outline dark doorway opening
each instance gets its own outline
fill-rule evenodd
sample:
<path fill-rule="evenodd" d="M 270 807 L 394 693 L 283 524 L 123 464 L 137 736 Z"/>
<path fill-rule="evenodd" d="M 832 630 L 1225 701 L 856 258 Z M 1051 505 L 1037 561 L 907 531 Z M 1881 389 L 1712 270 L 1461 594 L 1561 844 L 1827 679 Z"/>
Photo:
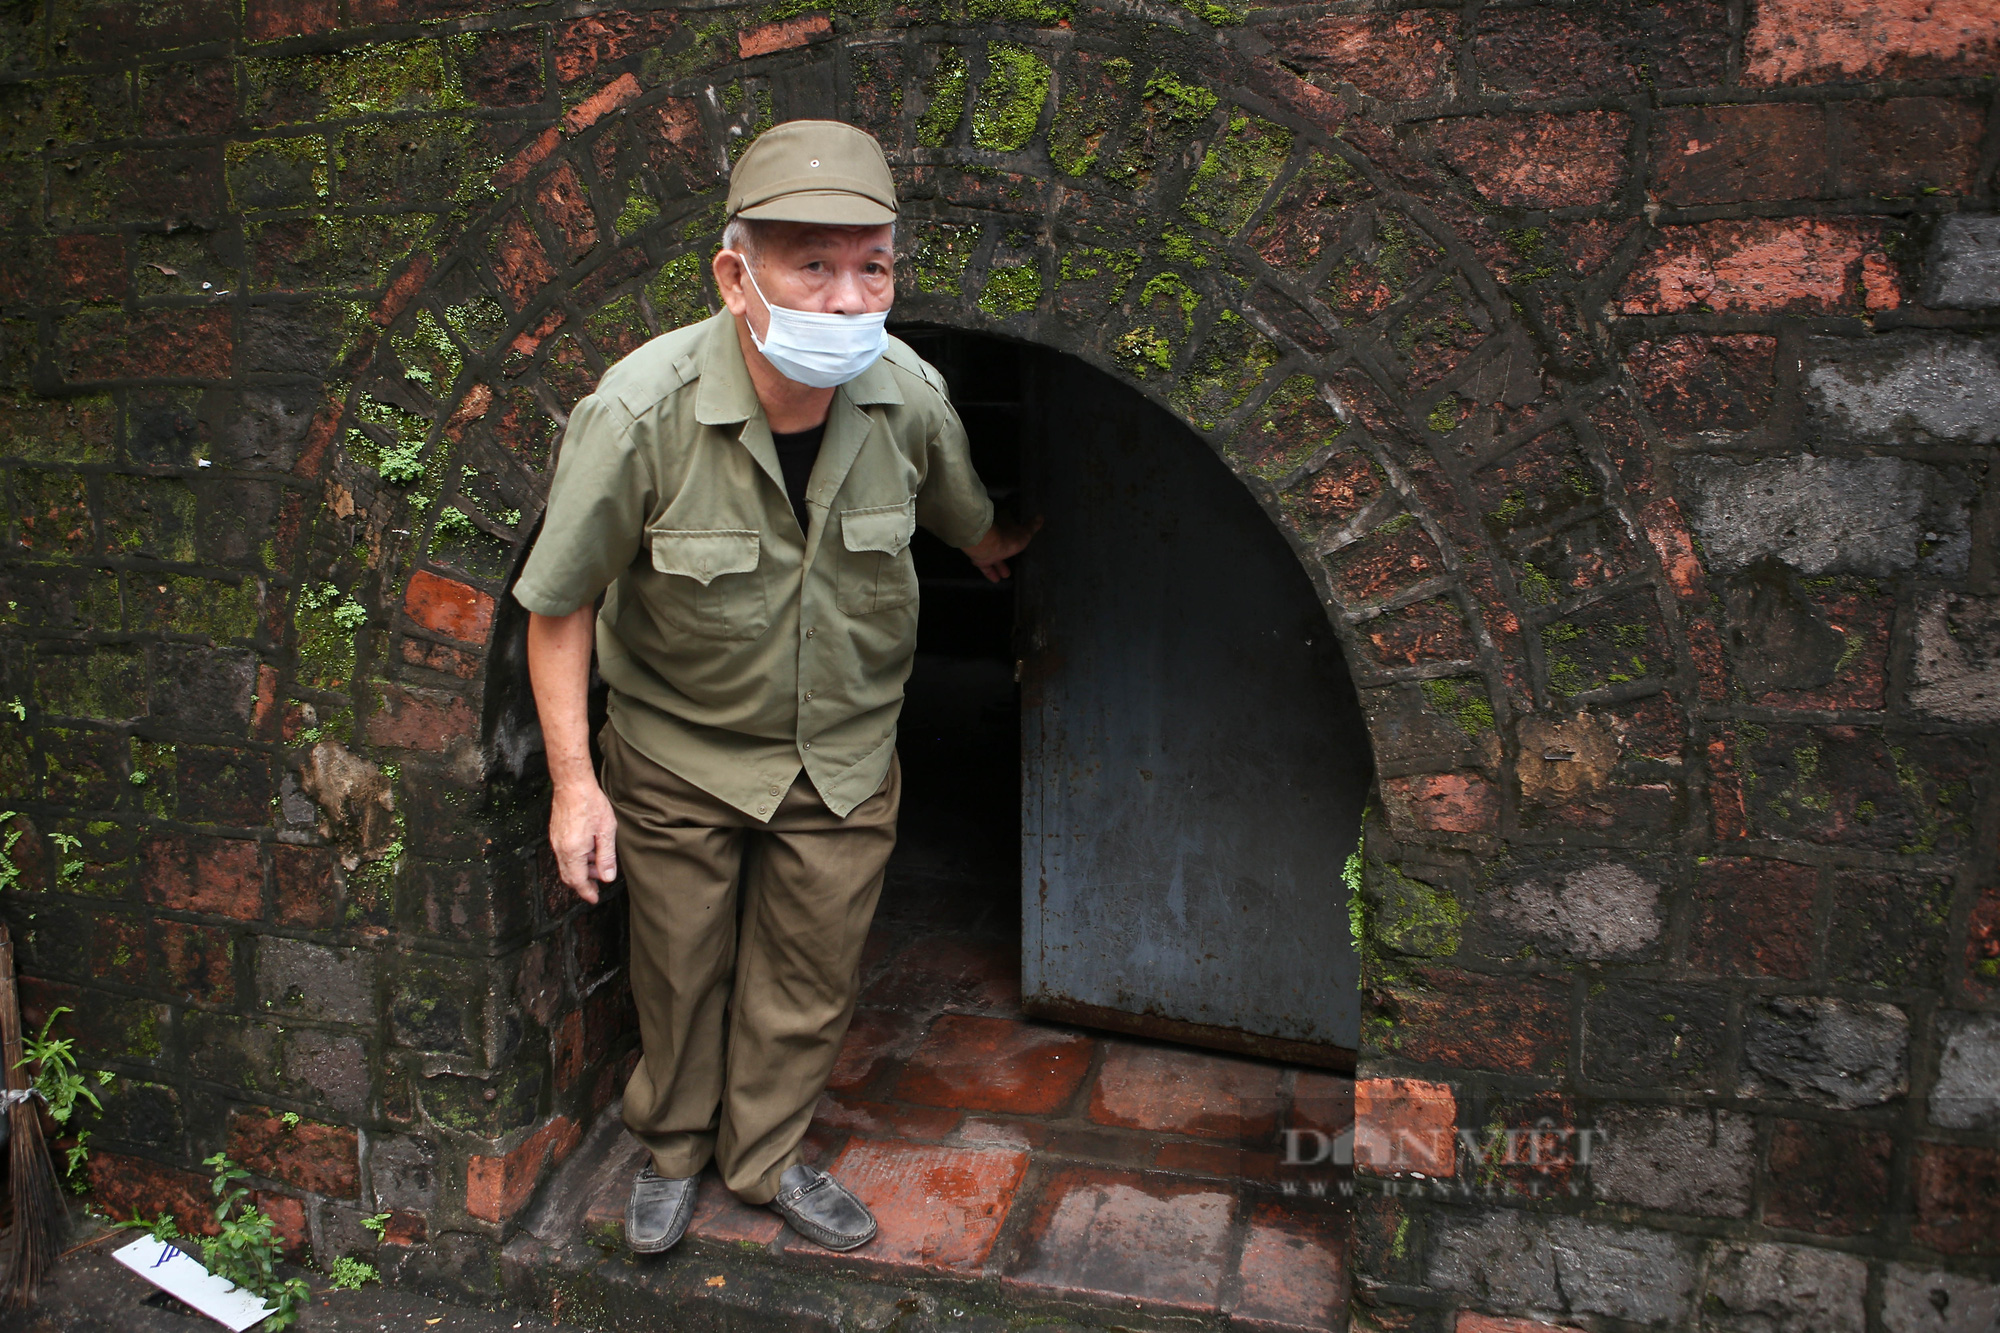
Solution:
<path fill-rule="evenodd" d="M 1052 520 L 1007 584 L 987 584 L 958 552 L 920 530 L 913 550 L 923 593 L 917 658 L 907 689 L 900 742 L 905 780 L 901 840 L 880 911 L 888 932 L 961 931 L 992 957 L 1011 955 L 1026 981 L 1025 1011 L 1045 1018 L 1304 1064 L 1351 1068 L 1359 1007 L 1341 864 L 1355 845 L 1371 770 L 1364 724 L 1333 633 L 1297 559 L 1245 489 L 1186 427 L 1124 386 L 1069 357 L 1032 346 L 931 327 L 898 332 L 947 378 L 980 472 L 1004 512 Z"/>

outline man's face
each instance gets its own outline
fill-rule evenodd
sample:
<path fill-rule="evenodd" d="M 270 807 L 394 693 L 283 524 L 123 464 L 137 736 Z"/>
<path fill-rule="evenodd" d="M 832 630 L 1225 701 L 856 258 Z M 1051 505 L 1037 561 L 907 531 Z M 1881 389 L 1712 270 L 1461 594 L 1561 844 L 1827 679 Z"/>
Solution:
<path fill-rule="evenodd" d="M 892 226 L 851 227 L 772 222 L 761 229 L 759 250 L 749 261 L 758 287 L 771 304 L 812 313 L 852 314 L 877 313 L 889 309 L 894 299 Z M 717 276 L 723 299 L 733 314 L 746 319 L 760 340 L 768 335 L 769 316 L 765 303 L 742 275 L 741 260 L 728 262 L 734 251 L 718 255 Z"/>

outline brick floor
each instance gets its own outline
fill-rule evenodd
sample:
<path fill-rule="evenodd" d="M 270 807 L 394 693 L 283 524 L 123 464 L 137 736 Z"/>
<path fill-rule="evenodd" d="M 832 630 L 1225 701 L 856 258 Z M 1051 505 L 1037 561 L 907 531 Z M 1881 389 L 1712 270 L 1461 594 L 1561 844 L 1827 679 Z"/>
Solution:
<path fill-rule="evenodd" d="M 776 1279 L 873 1284 L 963 1282 L 968 1308 L 999 1290 L 1017 1308 L 1064 1317 L 1081 1303 L 1118 1312 L 1119 1323 L 1145 1329 L 1196 1316 L 1249 1333 L 1325 1333 L 1346 1328 L 1348 1223 L 1334 1167 L 1283 1164 L 1283 1130 L 1296 1127 L 1334 1136 L 1354 1121 L 1353 1081 L 1335 1075 L 1036 1022 L 1019 1014 L 1017 938 L 992 927 L 1017 915 L 1001 885 L 992 904 L 958 901 L 949 916 L 924 915 L 923 898 L 940 887 L 902 884 L 900 905 L 879 915 L 864 965 L 864 995 L 815 1119 L 807 1150 L 876 1211 L 881 1232 L 867 1247 L 835 1256 L 794 1236 L 771 1212 L 736 1202 L 711 1174 L 703 1183 L 687 1246 L 663 1259 L 601 1269 L 661 1282 L 677 1263 L 705 1267 L 681 1288 L 704 1300 L 724 1266 L 749 1264 Z M 624 1196 L 640 1155 L 623 1147 L 569 1169 L 595 1172 L 579 1229 L 594 1253 L 619 1254 Z M 739 1266 L 723 1291 L 744 1289 Z"/>

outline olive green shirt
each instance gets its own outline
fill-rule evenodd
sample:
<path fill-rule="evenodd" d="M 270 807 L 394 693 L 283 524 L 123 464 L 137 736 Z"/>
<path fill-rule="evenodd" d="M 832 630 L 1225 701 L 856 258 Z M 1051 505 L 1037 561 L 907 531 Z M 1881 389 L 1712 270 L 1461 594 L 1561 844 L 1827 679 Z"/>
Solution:
<path fill-rule="evenodd" d="M 916 638 L 918 585 L 909 543 L 919 522 L 953 547 L 974 545 L 992 527 L 993 507 L 971 464 L 966 437 L 939 375 L 899 340 L 865 373 L 834 391 L 820 452 L 808 486 L 809 527 L 802 533 L 786 494 L 768 424 L 743 359 L 731 314 L 653 338 L 612 368 L 569 417 L 540 535 L 513 593 L 529 611 L 566 616 L 609 589 L 595 623 L 599 670 L 609 686 L 611 724 L 639 752 L 750 816 L 767 820 L 803 769 L 827 806 L 841 818 L 875 792 L 887 774 Z"/>

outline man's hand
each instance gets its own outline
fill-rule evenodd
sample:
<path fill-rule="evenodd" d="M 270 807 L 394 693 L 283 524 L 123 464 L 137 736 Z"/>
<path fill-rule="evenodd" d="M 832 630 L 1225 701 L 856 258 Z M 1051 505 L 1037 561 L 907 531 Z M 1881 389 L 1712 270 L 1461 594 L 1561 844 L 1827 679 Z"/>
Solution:
<path fill-rule="evenodd" d="M 565 616 L 530 615 L 528 634 L 528 663 L 553 789 L 549 836 L 561 882 L 589 904 L 599 902 L 598 884 L 611 882 L 617 876 L 615 812 L 592 772 L 589 754 L 587 696 L 595 616 L 594 607 L 586 605 Z"/>
<path fill-rule="evenodd" d="M 616 878 L 616 816 L 608 799 L 595 781 L 555 788 L 548 831 L 560 881 L 587 903 L 596 904 L 599 900 L 598 883 L 608 883 Z"/>
<path fill-rule="evenodd" d="M 1039 516 L 1026 526 L 999 518 L 977 544 L 961 548 L 989 582 L 998 582 L 1008 577 L 1010 572 L 1006 561 L 1023 551 L 1043 525 L 1043 520 Z"/>

